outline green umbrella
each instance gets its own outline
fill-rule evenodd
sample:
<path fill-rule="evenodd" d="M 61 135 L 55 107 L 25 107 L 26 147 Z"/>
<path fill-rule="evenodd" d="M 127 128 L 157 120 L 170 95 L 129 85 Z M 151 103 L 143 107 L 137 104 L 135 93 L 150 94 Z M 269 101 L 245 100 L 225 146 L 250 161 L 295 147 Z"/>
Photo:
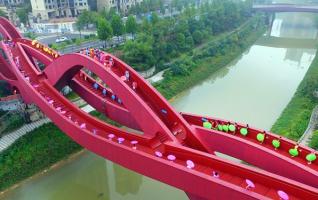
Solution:
<path fill-rule="evenodd" d="M 220 124 L 218 124 L 217 127 L 219 131 L 222 131 L 223 130 L 223 126 Z"/>
<path fill-rule="evenodd" d="M 299 154 L 298 150 L 295 148 L 289 150 L 289 154 L 293 157 L 300 155 Z"/>
<path fill-rule="evenodd" d="M 228 132 L 229 128 L 229 126 L 227 125 L 223 125 L 222 127 L 224 132 Z"/>
<path fill-rule="evenodd" d="M 272 139 L 272 144 L 275 148 L 276 149 L 280 147 L 280 141 L 275 139 L 273 141 Z"/>
<path fill-rule="evenodd" d="M 206 121 L 207 122 L 203 122 L 203 127 L 206 128 L 211 129 L 212 128 L 212 124 L 211 123 Z"/>
<path fill-rule="evenodd" d="M 317 157 L 316 156 L 314 153 L 311 153 L 306 156 L 306 160 L 307 160 L 310 165 L 311 163 L 311 162 L 315 161 Z"/>
<path fill-rule="evenodd" d="M 256 138 L 258 141 L 262 143 L 263 142 L 265 138 L 265 134 L 261 133 L 258 133 Z"/>
<path fill-rule="evenodd" d="M 241 127 L 240 132 L 243 136 L 245 136 L 249 133 L 248 132 L 247 128 L 242 128 Z"/>
<path fill-rule="evenodd" d="M 235 132 L 236 128 L 233 124 L 230 124 L 229 127 L 229 131 L 234 132 Z"/>

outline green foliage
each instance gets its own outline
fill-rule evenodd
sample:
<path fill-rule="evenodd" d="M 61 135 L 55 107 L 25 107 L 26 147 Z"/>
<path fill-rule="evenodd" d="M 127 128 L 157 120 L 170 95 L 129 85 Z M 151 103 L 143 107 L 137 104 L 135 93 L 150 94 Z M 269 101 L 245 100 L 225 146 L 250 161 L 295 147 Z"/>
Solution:
<path fill-rule="evenodd" d="M 191 51 L 195 45 L 200 45 L 206 40 L 211 40 L 213 35 L 223 33 L 227 31 L 232 30 L 247 20 L 249 16 L 243 14 L 251 12 L 250 7 L 246 5 L 246 2 L 221 1 L 217 1 L 212 4 L 204 5 L 204 10 L 201 14 L 199 9 L 195 9 L 194 7 L 190 7 L 190 2 L 194 3 L 194 1 L 177 0 L 172 2 L 174 8 L 179 6 L 187 8 L 179 15 L 171 18 L 159 18 L 155 12 L 151 13 L 150 21 L 145 17 L 140 26 L 140 32 L 146 34 L 153 39 L 153 44 L 146 44 L 146 46 L 151 45 L 152 52 L 148 52 L 148 55 L 153 55 L 154 63 L 161 64 L 162 63 L 169 62 L 184 53 L 192 53 Z M 238 43 L 238 37 L 233 37 L 230 42 L 225 42 L 221 44 L 219 53 L 224 54 L 228 50 L 222 46 L 230 47 L 226 43 L 231 44 L 234 40 Z M 161 1 L 155 1 L 153 5 L 153 0 L 149 1 L 145 1 L 140 5 L 148 5 L 146 12 L 150 6 L 150 8 L 161 6 Z M 146 64 L 144 63 L 137 63 L 138 60 L 126 59 L 125 61 L 136 66 L 141 66 Z M 124 55 L 123 58 L 129 58 L 129 51 L 123 51 Z M 142 68 L 147 69 L 153 67 L 150 65 Z M 213 47 L 214 52 L 217 48 Z M 128 33 L 128 27 L 126 27 Z M 124 49 L 129 49 L 128 47 Z"/>
<path fill-rule="evenodd" d="M 111 26 L 107 20 L 102 18 L 101 17 L 98 21 L 97 30 L 97 34 L 99 39 L 104 40 L 105 42 L 110 38 L 112 37 L 113 33 L 112 27 Z"/>
<path fill-rule="evenodd" d="M 113 30 L 113 33 L 115 36 L 119 36 L 123 34 L 125 30 L 124 30 L 125 28 L 120 16 L 118 15 L 113 15 L 111 21 L 111 26 Z"/>
<path fill-rule="evenodd" d="M 127 20 L 126 23 L 126 32 L 131 34 L 134 35 L 137 31 L 137 23 L 135 18 L 131 15 L 129 15 Z"/>
<path fill-rule="evenodd" d="M 0 110 L 0 117 L 6 114 L 8 112 L 1 109 Z"/>
<path fill-rule="evenodd" d="M 141 70 L 141 71 L 146 69 L 150 66 L 153 66 L 155 63 L 154 57 L 152 53 L 153 52 L 152 45 L 152 39 L 147 37 L 148 36 L 144 35 L 139 37 L 137 40 L 133 41 L 127 41 L 124 47 L 124 53 L 123 58 L 126 62 L 131 64 L 137 70 Z M 146 41 L 141 41 L 144 40 Z"/>
<path fill-rule="evenodd" d="M 10 95 L 11 93 L 10 86 L 7 82 L 0 80 L 0 89 L 1 87 L 0 92 L 0 97 L 4 97 Z"/>
<path fill-rule="evenodd" d="M 35 40 L 36 36 L 35 33 L 31 32 L 26 32 L 24 35 L 24 36 L 33 40 Z"/>
<path fill-rule="evenodd" d="M 193 39 L 195 44 L 198 45 L 196 44 L 201 44 L 203 40 L 203 35 L 201 31 L 197 30 L 193 33 Z"/>
<path fill-rule="evenodd" d="M 9 114 L 11 115 L 7 116 L 6 117 L 9 123 L 5 129 L 0 133 L 0 136 L 13 131 L 19 128 L 25 124 L 24 118 L 19 114 L 11 114 L 13 115 Z"/>
<path fill-rule="evenodd" d="M 313 92 L 318 88 L 318 83 L 317 79 L 318 75 L 318 57 L 316 56 L 306 74 L 304 78 L 298 87 L 293 97 L 278 119 L 273 126 L 271 130 L 276 133 L 283 135 L 289 138 L 294 140 L 298 140 L 302 135 L 306 129 L 308 125 L 311 115 L 313 109 L 317 104 L 318 100 L 313 96 Z"/>
<path fill-rule="evenodd" d="M 22 22 L 24 24 L 28 24 L 28 8 L 18 8 L 16 11 L 16 13 L 21 23 Z"/>
<path fill-rule="evenodd" d="M 229 33 L 215 37 L 212 40 L 201 45 L 193 50 L 193 55 L 184 55 L 179 58 L 174 60 L 170 65 L 172 68 L 174 65 L 181 66 L 187 73 L 175 76 L 172 72 L 171 69 L 165 72 L 164 76 L 165 78 L 160 82 L 154 85 L 160 93 L 164 95 L 168 99 L 172 98 L 173 96 L 182 91 L 201 81 L 222 67 L 226 66 L 230 62 L 236 57 L 238 56 L 264 32 L 265 28 L 262 17 L 256 16 L 249 20 L 236 30 L 232 31 Z M 232 40 L 233 34 L 237 34 L 241 35 L 240 41 L 239 43 Z"/>
<path fill-rule="evenodd" d="M 96 24 L 98 19 L 100 18 L 98 14 L 98 13 L 90 11 L 84 10 L 77 18 L 76 24 L 75 24 L 77 28 L 79 31 L 83 30 L 84 26 L 85 27 L 87 28 L 89 24 Z"/>
<path fill-rule="evenodd" d="M 318 131 L 315 131 L 313 134 L 313 135 L 309 144 L 310 147 L 315 149 L 318 150 Z"/>
<path fill-rule="evenodd" d="M 75 143 L 69 138 L 59 129 L 51 123 L 42 126 L 32 131 L 26 135 L 17 140 L 14 144 L 4 151 L 0 153 L 0 191 L 11 186 L 19 181 L 31 176 L 43 169 L 48 167 L 60 160 L 64 158 L 68 155 L 77 151 L 81 149 L 79 145 Z"/>

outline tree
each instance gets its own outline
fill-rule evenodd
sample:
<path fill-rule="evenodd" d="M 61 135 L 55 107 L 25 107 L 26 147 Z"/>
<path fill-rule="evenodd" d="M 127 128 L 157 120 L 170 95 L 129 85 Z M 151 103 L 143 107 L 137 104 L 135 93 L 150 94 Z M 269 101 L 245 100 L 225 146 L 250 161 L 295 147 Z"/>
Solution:
<path fill-rule="evenodd" d="M 16 12 L 17 15 L 21 23 L 26 24 L 24 25 L 28 24 L 28 12 L 27 8 L 18 8 Z"/>
<path fill-rule="evenodd" d="M 195 44 L 200 44 L 201 43 L 203 39 L 203 35 L 202 32 L 201 32 L 198 30 L 196 30 L 193 34 L 193 39 Z"/>
<path fill-rule="evenodd" d="M 106 41 L 110 38 L 112 37 L 113 33 L 112 27 L 111 26 L 107 20 L 103 18 L 99 18 L 98 21 L 97 30 L 98 38 L 105 41 L 105 48 L 106 46 Z"/>
<path fill-rule="evenodd" d="M 132 15 L 129 15 L 127 20 L 126 23 L 126 32 L 131 34 L 134 39 L 134 35 L 137 31 L 137 23 L 135 19 Z"/>
<path fill-rule="evenodd" d="M 112 19 L 111 20 L 111 26 L 113 30 L 113 34 L 116 36 L 119 36 L 123 34 L 124 32 L 124 25 L 119 15 L 113 15 Z"/>
<path fill-rule="evenodd" d="M 96 12 L 93 12 L 85 10 L 78 16 L 77 21 L 81 21 L 78 23 L 83 24 L 85 24 L 83 25 L 87 27 L 85 28 L 88 28 L 89 24 L 93 24 L 96 23 L 96 19 L 98 15 Z"/>
<path fill-rule="evenodd" d="M 85 22 L 82 20 L 78 20 L 81 18 L 77 18 L 75 25 L 80 34 L 80 39 L 81 37 L 81 32 L 84 28 L 85 26 Z"/>

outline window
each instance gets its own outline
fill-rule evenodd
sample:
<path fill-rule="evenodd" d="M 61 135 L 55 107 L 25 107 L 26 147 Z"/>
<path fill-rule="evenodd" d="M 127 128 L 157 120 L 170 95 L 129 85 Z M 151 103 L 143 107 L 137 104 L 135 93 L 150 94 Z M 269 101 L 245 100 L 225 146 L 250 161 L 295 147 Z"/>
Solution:
<path fill-rule="evenodd" d="M 79 6 L 83 6 L 83 3 L 79 3 Z"/>

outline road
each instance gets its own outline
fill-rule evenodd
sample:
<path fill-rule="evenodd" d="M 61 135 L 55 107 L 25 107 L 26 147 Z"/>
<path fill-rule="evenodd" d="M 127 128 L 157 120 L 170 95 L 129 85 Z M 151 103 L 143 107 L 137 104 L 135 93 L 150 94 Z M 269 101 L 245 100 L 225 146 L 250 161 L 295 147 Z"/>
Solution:
<path fill-rule="evenodd" d="M 36 39 L 42 43 L 49 45 L 50 44 L 55 43 L 56 39 L 63 36 L 63 37 L 67 37 L 68 39 L 79 38 L 80 38 L 80 34 L 78 33 L 63 33 L 65 34 L 58 33 L 54 33 L 56 34 L 51 34 L 37 37 Z M 95 31 L 91 31 L 89 32 L 85 32 L 81 34 L 82 36 L 83 37 L 85 36 L 83 35 L 96 34 L 96 32 Z"/>

